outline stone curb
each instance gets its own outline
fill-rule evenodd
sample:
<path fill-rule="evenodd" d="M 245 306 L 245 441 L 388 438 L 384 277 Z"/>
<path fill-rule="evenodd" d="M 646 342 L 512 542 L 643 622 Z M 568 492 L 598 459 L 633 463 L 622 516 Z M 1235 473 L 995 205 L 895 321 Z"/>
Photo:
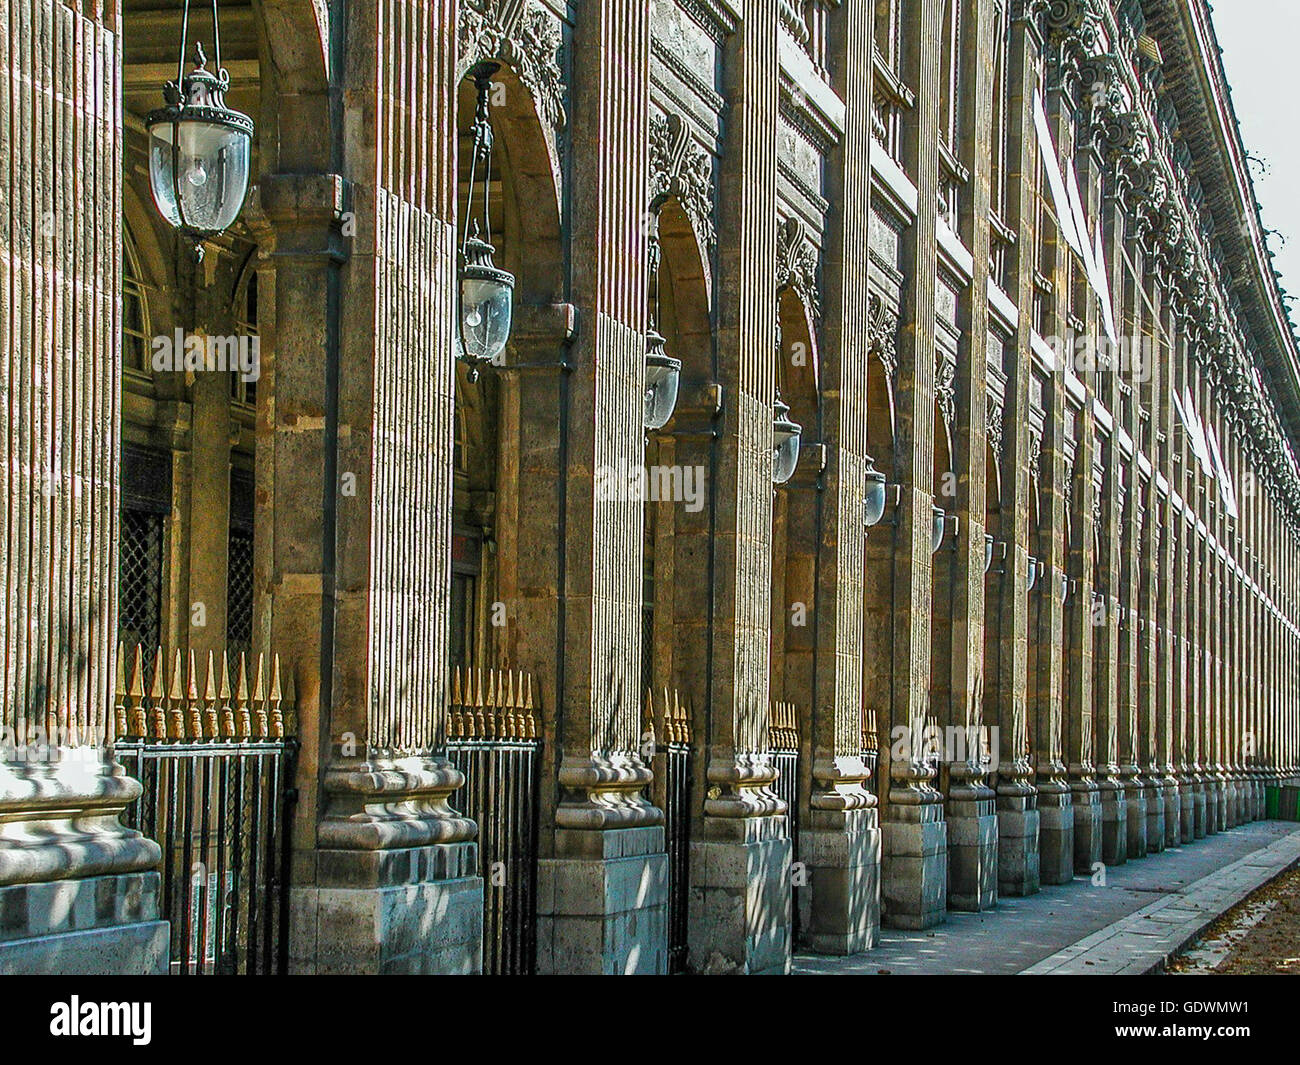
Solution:
<path fill-rule="evenodd" d="M 1271 881 L 1300 865 L 1300 832 L 1277 841 L 1141 909 L 1022 970 L 1019 975 L 1148 975 L 1163 972 L 1170 959 L 1198 940 L 1221 915 Z"/>

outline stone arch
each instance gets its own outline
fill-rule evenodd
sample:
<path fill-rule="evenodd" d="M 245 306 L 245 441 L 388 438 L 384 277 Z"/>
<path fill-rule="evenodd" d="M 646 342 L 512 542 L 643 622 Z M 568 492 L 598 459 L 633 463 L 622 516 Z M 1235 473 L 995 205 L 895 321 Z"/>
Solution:
<path fill-rule="evenodd" d="M 820 439 L 820 372 L 817 333 L 811 307 L 792 287 L 785 287 L 778 292 L 778 319 L 780 327 L 781 345 L 777 380 L 783 400 L 790 405 L 793 418 L 804 427 L 804 440 Z"/>

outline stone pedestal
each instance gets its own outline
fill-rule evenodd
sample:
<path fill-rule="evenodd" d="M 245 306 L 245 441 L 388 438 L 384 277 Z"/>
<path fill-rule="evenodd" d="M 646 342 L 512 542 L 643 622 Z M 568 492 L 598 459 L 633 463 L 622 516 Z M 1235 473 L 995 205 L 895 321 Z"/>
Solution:
<path fill-rule="evenodd" d="M 483 882 L 477 871 L 477 845 L 469 841 L 387 850 L 322 850 L 317 852 L 315 885 L 290 889 L 291 972 L 324 975 L 419 975 L 474 974 L 482 971 Z"/>
<path fill-rule="evenodd" d="M 998 883 L 998 819 L 993 790 L 982 786 L 953 787 L 945 805 L 948 846 L 948 908 L 960 912 L 978 912 L 996 906 Z"/>
<path fill-rule="evenodd" d="M 791 872 L 792 850 L 784 815 L 757 817 L 704 817 L 701 838 L 690 843 L 691 888 L 688 910 L 689 954 L 694 971 L 709 974 L 784 974 L 790 971 L 792 910 Z"/>
<path fill-rule="evenodd" d="M 537 901 L 537 969 L 540 974 L 655 975 L 667 973 L 668 862 L 662 825 L 594 830 L 560 829 L 556 834 L 556 856 L 539 862 Z"/>
<path fill-rule="evenodd" d="M 1040 861 L 1040 813 L 1038 809 L 1038 797 L 1031 787 L 1028 794 L 1003 794 L 1000 788 L 996 802 L 997 832 L 997 891 L 999 895 L 1009 897 L 1022 897 L 1038 893 L 1041 884 Z"/>
<path fill-rule="evenodd" d="M 1060 781 L 1040 782 L 1038 799 L 1039 825 L 1039 863 L 1041 884 L 1058 885 L 1071 882 L 1074 875 L 1074 823 L 1073 794 L 1067 785 Z"/>
<path fill-rule="evenodd" d="M 1196 838 L 1195 831 L 1195 813 L 1196 805 L 1194 780 L 1188 775 L 1180 780 L 1178 791 L 1179 799 L 1179 842 L 1184 844 L 1192 842 Z"/>
<path fill-rule="evenodd" d="M 1135 767 L 1125 785 L 1125 805 L 1127 817 L 1127 857 L 1131 859 L 1143 858 L 1148 854 L 1147 830 L 1148 793 Z"/>
<path fill-rule="evenodd" d="M 945 919 L 948 882 L 948 839 L 943 807 L 940 802 L 928 802 L 918 805 L 906 805 L 892 801 L 882 829 L 882 922 L 887 928 L 924 929 L 940 923 Z"/>
<path fill-rule="evenodd" d="M 167 921 L 159 920 L 159 845 L 120 823 L 121 812 L 141 795 L 141 787 L 97 748 L 53 749 L 39 760 L 0 763 L 0 974 L 146 975 L 167 973 L 170 945 Z"/>
<path fill-rule="evenodd" d="M 1224 828 L 1236 828 L 1241 823 L 1239 795 L 1237 781 L 1237 774 L 1229 769 L 1225 774 L 1224 786 L 1225 802 L 1225 815 Z"/>
<path fill-rule="evenodd" d="M 1163 778 L 1155 775 L 1143 777 L 1146 799 L 1146 816 L 1147 820 L 1146 841 L 1148 853 L 1160 853 L 1166 848 L 1166 785 Z"/>
<path fill-rule="evenodd" d="M 290 971 L 307 974 L 471 974 L 482 970 L 483 881 L 479 874 L 475 824 L 452 809 L 450 799 L 465 778 L 447 762 L 436 755 L 403 759 L 341 760 L 324 773 L 325 815 L 314 825 L 313 846 L 295 851 L 290 896 Z"/>
<path fill-rule="evenodd" d="M 1102 861 L 1103 839 L 1103 813 L 1101 795 L 1095 783 L 1085 781 L 1072 783 L 1074 834 L 1074 873 L 1091 876 L 1097 864 Z"/>
<path fill-rule="evenodd" d="M 165 975 L 168 970 L 170 944 L 169 923 L 158 919 L 159 873 L 153 872 L 0 886 L 0 975 Z"/>
<path fill-rule="evenodd" d="M 1207 833 L 1207 784 L 1204 776 L 1198 771 L 1193 783 L 1192 795 L 1193 801 L 1193 839 L 1203 839 Z"/>
<path fill-rule="evenodd" d="M 813 811 L 814 826 L 800 831 L 800 858 L 806 867 L 807 885 L 800 893 L 801 946 L 823 954 L 850 955 L 869 950 L 877 943 L 880 921 L 880 900 L 881 832 L 875 807 L 841 812 Z"/>
<path fill-rule="evenodd" d="M 1114 777 L 1108 777 L 1098 783 L 1101 814 L 1101 859 L 1108 867 L 1126 864 L 1128 857 L 1128 815 L 1127 794 L 1123 782 Z"/>
<path fill-rule="evenodd" d="M 1177 847 L 1181 841 L 1182 831 L 1183 785 L 1172 772 L 1168 772 L 1165 777 L 1164 797 L 1165 805 L 1165 839 L 1166 847 Z"/>

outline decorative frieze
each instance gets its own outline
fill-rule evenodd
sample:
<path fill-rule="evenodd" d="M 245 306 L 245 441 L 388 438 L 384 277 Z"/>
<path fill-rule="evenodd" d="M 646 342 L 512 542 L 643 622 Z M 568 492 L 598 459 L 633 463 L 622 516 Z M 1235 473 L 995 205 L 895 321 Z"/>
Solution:
<path fill-rule="evenodd" d="M 713 214 L 713 168 L 711 156 L 691 135 L 688 125 L 679 115 L 652 113 L 650 118 L 649 155 L 650 159 L 649 202 L 651 211 L 657 211 L 667 199 L 675 198 L 689 219 L 701 248 L 711 251 L 716 242 Z"/>
<path fill-rule="evenodd" d="M 458 42 L 461 68 L 466 69 L 482 59 L 498 59 L 511 67 L 536 101 L 540 116 L 555 131 L 565 125 L 564 99 L 565 87 L 558 55 L 561 45 L 559 25 L 551 14 L 532 0 L 464 0 L 460 9 Z"/>

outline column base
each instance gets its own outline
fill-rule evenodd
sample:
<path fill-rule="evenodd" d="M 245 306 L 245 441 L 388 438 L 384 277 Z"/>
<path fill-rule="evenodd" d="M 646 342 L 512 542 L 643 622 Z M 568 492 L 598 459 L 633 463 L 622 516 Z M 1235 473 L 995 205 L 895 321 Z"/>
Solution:
<path fill-rule="evenodd" d="M 1101 813 L 1101 860 L 1108 866 L 1124 865 L 1128 859 L 1128 814 L 1127 793 L 1124 784 L 1114 779 L 1100 782 L 1099 789 Z"/>
<path fill-rule="evenodd" d="M 1126 784 L 1127 844 L 1127 859 L 1142 859 L 1148 854 L 1147 833 L 1147 814 L 1148 798 L 1146 790 L 1141 781 L 1136 778 Z"/>
<path fill-rule="evenodd" d="M 705 817 L 700 839 L 690 843 L 691 888 L 688 909 L 689 958 L 692 971 L 708 974 L 787 974 L 791 966 L 792 899 L 791 882 L 792 847 L 784 815 L 737 818 Z"/>
<path fill-rule="evenodd" d="M 477 845 L 471 841 L 377 850 L 319 850 L 312 855 L 316 866 L 314 884 L 290 889 L 290 969 L 291 973 L 329 975 L 410 974 L 473 974 L 482 972 L 483 882 L 477 871 Z"/>
<path fill-rule="evenodd" d="M 1207 783 L 1204 777 L 1198 774 L 1193 786 L 1194 816 L 1193 829 L 1194 839 L 1204 839 L 1207 833 L 1207 816 L 1208 806 Z"/>
<path fill-rule="evenodd" d="M 537 971 L 541 974 L 627 975 L 661 975 L 667 972 L 668 859 L 661 825 L 596 830 L 561 829 L 556 832 L 556 856 L 539 861 L 537 905 Z"/>
<path fill-rule="evenodd" d="M 1183 784 L 1171 773 L 1165 779 L 1165 834 L 1166 848 L 1176 847 L 1180 844 L 1182 833 L 1181 829 L 1183 800 Z"/>
<path fill-rule="evenodd" d="M 170 952 L 169 922 L 158 919 L 159 874 L 153 871 L 0 886 L 0 975 L 164 975 L 168 972 Z"/>
<path fill-rule="evenodd" d="M 1195 812 L 1196 808 L 1195 785 L 1191 780 L 1180 780 L 1179 789 L 1179 841 L 1184 844 L 1192 842 L 1197 838 L 1195 832 Z"/>
<path fill-rule="evenodd" d="M 1103 812 L 1100 792 L 1093 786 L 1075 786 L 1072 793 L 1074 821 L 1074 873 L 1091 876 L 1102 859 L 1103 839 Z"/>
<path fill-rule="evenodd" d="M 943 817 L 943 804 L 934 802 L 913 806 L 892 804 L 882 828 L 882 922 L 886 927 L 917 930 L 931 927 L 945 920 L 948 877 L 947 827 Z"/>
<path fill-rule="evenodd" d="M 1040 863 L 1040 813 L 1037 807 L 1037 796 L 1031 795 L 999 795 L 997 799 L 997 893 L 1005 897 L 1024 897 L 1037 893 L 1041 886 Z"/>
<path fill-rule="evenodd" d="M 1147 824 L 1146 833 L 1147 853 L 1160 853 L 1166 849 L 1166 783 L 1161 779 L 1153 778 L 1146 781 L 1145 789 L 1147 808 Z"/>
<path fill-rule="evenodd" d="M 822 811 L 813 811 L 814 826 L 800 831 L 800 849 L 808 880 L 800 893 L 801 945 L 817 953 L 845 956 L 867 951 L 877 943 L 880 924 L 880 892 L 881 832 L 875 807 L 832 814 Z"/>
<path fill-rule="evenodd" d="M 1072 882 L 1074 874 L 1074 823 L 1073 794 L 1062 784 L 1059 789 L 1045 790 L 1040 786 L 1038 801 L 1039 824 L 1039 862 L 1041 883 L 1045 885 L 1059 885 Z"/>
<path fill-rule="evenodd" d="M 998 882 L 999 825 L 994 793 L 986 787 L 976 793 L 987 797 L 950 799 L 946 802 L 948 881 L 948 909 L 959 912 L 979 912 L 996 907 Z"/>

